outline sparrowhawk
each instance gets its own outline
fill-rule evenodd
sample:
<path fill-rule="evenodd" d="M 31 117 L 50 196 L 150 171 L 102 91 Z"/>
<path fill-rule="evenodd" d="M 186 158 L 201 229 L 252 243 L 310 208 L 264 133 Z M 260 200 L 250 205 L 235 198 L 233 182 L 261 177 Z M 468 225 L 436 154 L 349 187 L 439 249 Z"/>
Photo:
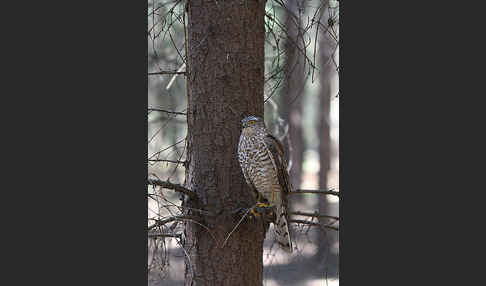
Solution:
<path fill-rule="evenodd" d="M 292 252 L 292 243 L 289 231 L 288 222 L 288 203 L 287 196 L 291 189 L 287 165 L 282 144 L 276 138 L 266 131 L 265 125 L 262 118 L 254 116 L 247 116 L 242 121 L 243 128 L 240 137 L 238 148 L 238 158 L 244 177 L 259 205 L 267 207 L 275 207 L 275 216 L 274 227 L 277 242 L 285 251 Z"/>

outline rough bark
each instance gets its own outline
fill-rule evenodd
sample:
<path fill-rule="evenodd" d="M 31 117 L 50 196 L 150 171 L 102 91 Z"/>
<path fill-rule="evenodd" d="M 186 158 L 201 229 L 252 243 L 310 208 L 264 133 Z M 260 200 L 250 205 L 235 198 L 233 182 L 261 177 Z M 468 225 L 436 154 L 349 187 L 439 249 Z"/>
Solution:
<path fill-rule="evenodd" d="M 240 207 L 249 207 L 254 203 L 243 177 L 237 158 L 237 147 L 241 129 L 241 118 L 251 114 L 263 117 L 264 47 L 264 1 L 215 0 L 190 0 L 187 7 L 188 19 L 188 60 L 187 64 L 188 78 L 188 126 L 186 187 L 197 192 L 200 201 L 188 200 L 184 203 L 189 213 L 199 215 L 201 225 L 190 222 L 186 223 L 184 247 L 188 255 L 186 256 L 185 285 L 262 285 L 263 261 L 263 243 L 265 231 L 261 221 L 242 223 L 231 236 L 223 248 L 222 243 L 239 221 L 231 212 Z M 204 215 L 188 208 L 201 209 L 209 213 Z"/>

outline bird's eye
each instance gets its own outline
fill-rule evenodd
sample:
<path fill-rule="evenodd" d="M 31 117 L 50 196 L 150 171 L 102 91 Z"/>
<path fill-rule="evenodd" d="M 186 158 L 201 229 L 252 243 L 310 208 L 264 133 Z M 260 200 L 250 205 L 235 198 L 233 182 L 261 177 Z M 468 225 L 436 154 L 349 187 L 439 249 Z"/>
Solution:
<path fill-rule="evenodd" d="M 256 122 L 254 120 L 250 120 L 248 123 L 248 125 L 252 125 Z"/>

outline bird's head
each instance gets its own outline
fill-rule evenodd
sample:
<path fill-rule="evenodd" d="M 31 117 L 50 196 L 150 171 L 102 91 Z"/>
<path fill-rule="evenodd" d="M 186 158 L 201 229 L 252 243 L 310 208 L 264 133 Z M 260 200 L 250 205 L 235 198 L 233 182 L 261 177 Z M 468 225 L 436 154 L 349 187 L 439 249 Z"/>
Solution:
<path fill-rule="evenodd" d="M 255 116 L 248 116 L 241 120 L 243 128 L 252 127 L 264 127 L 264 122 L 262 118 Z"/>

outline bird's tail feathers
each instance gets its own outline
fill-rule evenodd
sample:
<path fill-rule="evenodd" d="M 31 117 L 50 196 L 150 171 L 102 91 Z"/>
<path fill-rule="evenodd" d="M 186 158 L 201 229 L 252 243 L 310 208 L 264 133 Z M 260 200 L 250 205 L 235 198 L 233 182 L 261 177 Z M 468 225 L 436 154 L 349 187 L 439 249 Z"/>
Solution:
<path fill-rule="evenodd" d="M 288 215 L 286 206 L 282 206 L 277 209 L 276 214 L 276 218 L 274 226 L 275 233 L 277 242 L 284 251 L 291 253 L 293 248 L 293 247 L 288 224 Z"/>

